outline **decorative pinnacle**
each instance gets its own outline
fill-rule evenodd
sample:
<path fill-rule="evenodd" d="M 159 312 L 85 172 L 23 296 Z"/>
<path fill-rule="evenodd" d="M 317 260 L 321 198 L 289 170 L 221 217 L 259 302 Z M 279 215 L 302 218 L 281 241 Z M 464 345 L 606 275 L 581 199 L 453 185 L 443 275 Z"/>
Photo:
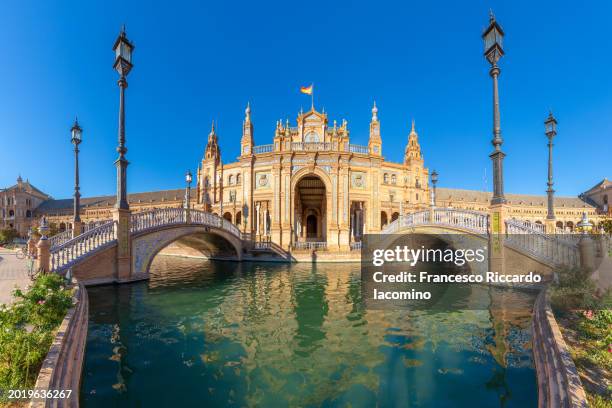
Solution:
<path fill-rule="evenodd" d="M 248 118 L 250 115 L 251 110 L 250 107 L 250 102 L 247 102 L 247 106 L 245 110 L 245 113 Z"/>
<path fill-rule="evenodd" d="M 377 121 L 378 119 L 377 115 L 378 111 L 375 100 L 374 101 L 372 111 L 372 119 L 373 121 Z"/>
<path fill-rule="evenodd" d="M 416 133 L 415 128 L 415 121 L 416 120 L 412 119 L 411 132 L 411 133 L 415 134 Z"/>
<path fill-rule="evenodd" d="M 495 21 L 495 16 L 491 8 L 489 11 L 489 17 L 490 23 L 494 23 Z"/>

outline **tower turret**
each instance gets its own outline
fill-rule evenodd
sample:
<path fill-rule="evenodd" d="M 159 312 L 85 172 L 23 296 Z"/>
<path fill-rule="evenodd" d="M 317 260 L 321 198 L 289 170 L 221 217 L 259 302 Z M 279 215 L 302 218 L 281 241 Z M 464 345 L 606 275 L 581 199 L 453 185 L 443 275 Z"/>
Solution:
<path fill-rule="evenodd" d="M 407 165 L 417 164 L 421 166 L 423 165 L 423 158 L 421 152 L 420 146 L 418 140 L 418 135 L 415 129 L 415 122 L 416 121 L 412 120 L 412 127 L 409 136 L 408 141 L 408 145 L 406 146 L 404 163 Z"/>
<path fill-rule="evenodd" d="M 213 120 L 211 131 L 208 136 L 208 139 L 205 154 L 205 160 L 214 160 L 215 164 L 219 164 L 221 156 L 220 149 L 218 143 L 218 138 L 216 134 L 214 121 Z"/>
<path fill-rule="evenodd" d="M 381 156 L 382 152 L 382 141 L 380 133 L 380 123 L 378 117 L 378 109 L 375 102 L 374 102 L 372 110 L 372 117 L 370 125 L 369 138 L 368 147 L 370 155 Z"/>
<path fill-rule="evenodd" d="M 250 115 L 251 114 L 250 103 L 248 103 L 245 112 L 245 118 L 243 124 L 243 131 L 241 141 L 241 156 L 247 156 L 252 154 L 254 144 L 253 133 L 254 133 L 253 126 Z"/>

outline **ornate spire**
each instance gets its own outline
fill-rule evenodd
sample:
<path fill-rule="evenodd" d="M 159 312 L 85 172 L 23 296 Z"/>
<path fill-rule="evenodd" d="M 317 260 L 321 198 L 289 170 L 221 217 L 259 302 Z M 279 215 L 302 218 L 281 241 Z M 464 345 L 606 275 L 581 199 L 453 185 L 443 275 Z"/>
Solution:
<path fill-rule="evenodd" d="M 376 103 L 374 100 L 372 111 L 372 121 L 378 121 L 378 115 L 377 117 L 378 111 L 378 109 L 376 105 Z"/>
<path fill-rule="evenodd" d="M 405 150 L 405 163 L 410 164 L 413 160 L 418 161 L 422 161 L 421 151 L 420 146 L 418 140 L 418 135 L 415 128 L 415 121 L 416 120 L 412 119 L 411 130 L 408 139 L 408 144 Z"/>
<path fill-rule="evenodd" d="M 251 111 L 250 106 L 250 102 L 248 102 L 245 111 L 245 121 L 250 122 L 250 115 Z"/>
<path fill-rule="evenodd" d="M 216 134 L 215 123 L 213 119 L 210 132 L 208 138 L 207 146 L 206 147 L 205 158 L 208 159 L 214 158 L 217 163 L 220 159 L 220 149 L 218 143 L 218 138 Z"/>

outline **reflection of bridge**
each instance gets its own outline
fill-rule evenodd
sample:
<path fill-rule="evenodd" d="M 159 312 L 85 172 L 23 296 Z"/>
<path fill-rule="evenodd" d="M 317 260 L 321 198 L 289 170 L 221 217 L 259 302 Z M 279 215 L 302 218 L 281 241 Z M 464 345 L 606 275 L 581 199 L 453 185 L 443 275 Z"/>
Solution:
<path fill-rule="evenodd" d="M 279 247 L 272 242 L 260 243 L 252 241 L 250 234 L 245 234 L 229 221 L 209 212 L 176 208 L 167 208 L 132 214 L 122 219 L 129 224 L 119 229 L 121 220 L 108 220 L 72 238 L 69 234 L 59 234 L 48 240 L 48 256 L 43 252 L 39 258 L 40 266 L 51 272 L 63 272 L 69 269 L 87 281 L 126 281 L 148 277 L 148 269 L 155 255 L 170 244 L 178 243 L 208 257 L 242 260 L 245 254 L 283 255 L 286 260 L 290 258 L 278 251 Z M 412 233 L 416 231 L 437 234 L 466 233 L 487 240 L 492 239 L 490 215 L 482 212 L 433 207 L 428 210 L 402 215 L 383 229 L 384 234 Z M 562 264 L 573 266 L 578 264 L 578 246 L 576 241 L 548 235 L 537 225 L 512 219 L 506 219 L 502 245 L 549 268 Z M 129 265 L 127 274 L 122 274 L 117 264 L 120 257 Z M 120 249 L 119 243 L 123 239 L 126 245 Z M 120 231 L 125 231 L 125 236 L 121 236 Z"/>

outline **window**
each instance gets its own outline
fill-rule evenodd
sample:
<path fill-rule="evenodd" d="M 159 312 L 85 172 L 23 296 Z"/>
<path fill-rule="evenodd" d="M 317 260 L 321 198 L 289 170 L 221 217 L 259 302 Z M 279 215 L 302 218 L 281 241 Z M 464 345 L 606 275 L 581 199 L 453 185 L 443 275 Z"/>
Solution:
<path fill-rule="evenodd" d="M 241 182 L 241 176 L 242 175 L 238 174 L 236 176 L 236 184 L 240 184 Z"/>
<path fill-rule="evenodd" d="M 384 184 L 388 184 L 389 182 L 389 175 L 386 173 L 384 173 L 383 180 Z"/>
<path fill-rule="evenodd" d="M 234 179 L 233 175 L 229 175 L 228 180 L 228 184 L 231 185 L 233 184 L 234 180 Z"/>
<path fill-rule="evenodd" d="M 391 182 L 392 184 L 396 184 L 397 180 L 396 181 L 396 176 L 394 173 L 391 177 Z"/>

